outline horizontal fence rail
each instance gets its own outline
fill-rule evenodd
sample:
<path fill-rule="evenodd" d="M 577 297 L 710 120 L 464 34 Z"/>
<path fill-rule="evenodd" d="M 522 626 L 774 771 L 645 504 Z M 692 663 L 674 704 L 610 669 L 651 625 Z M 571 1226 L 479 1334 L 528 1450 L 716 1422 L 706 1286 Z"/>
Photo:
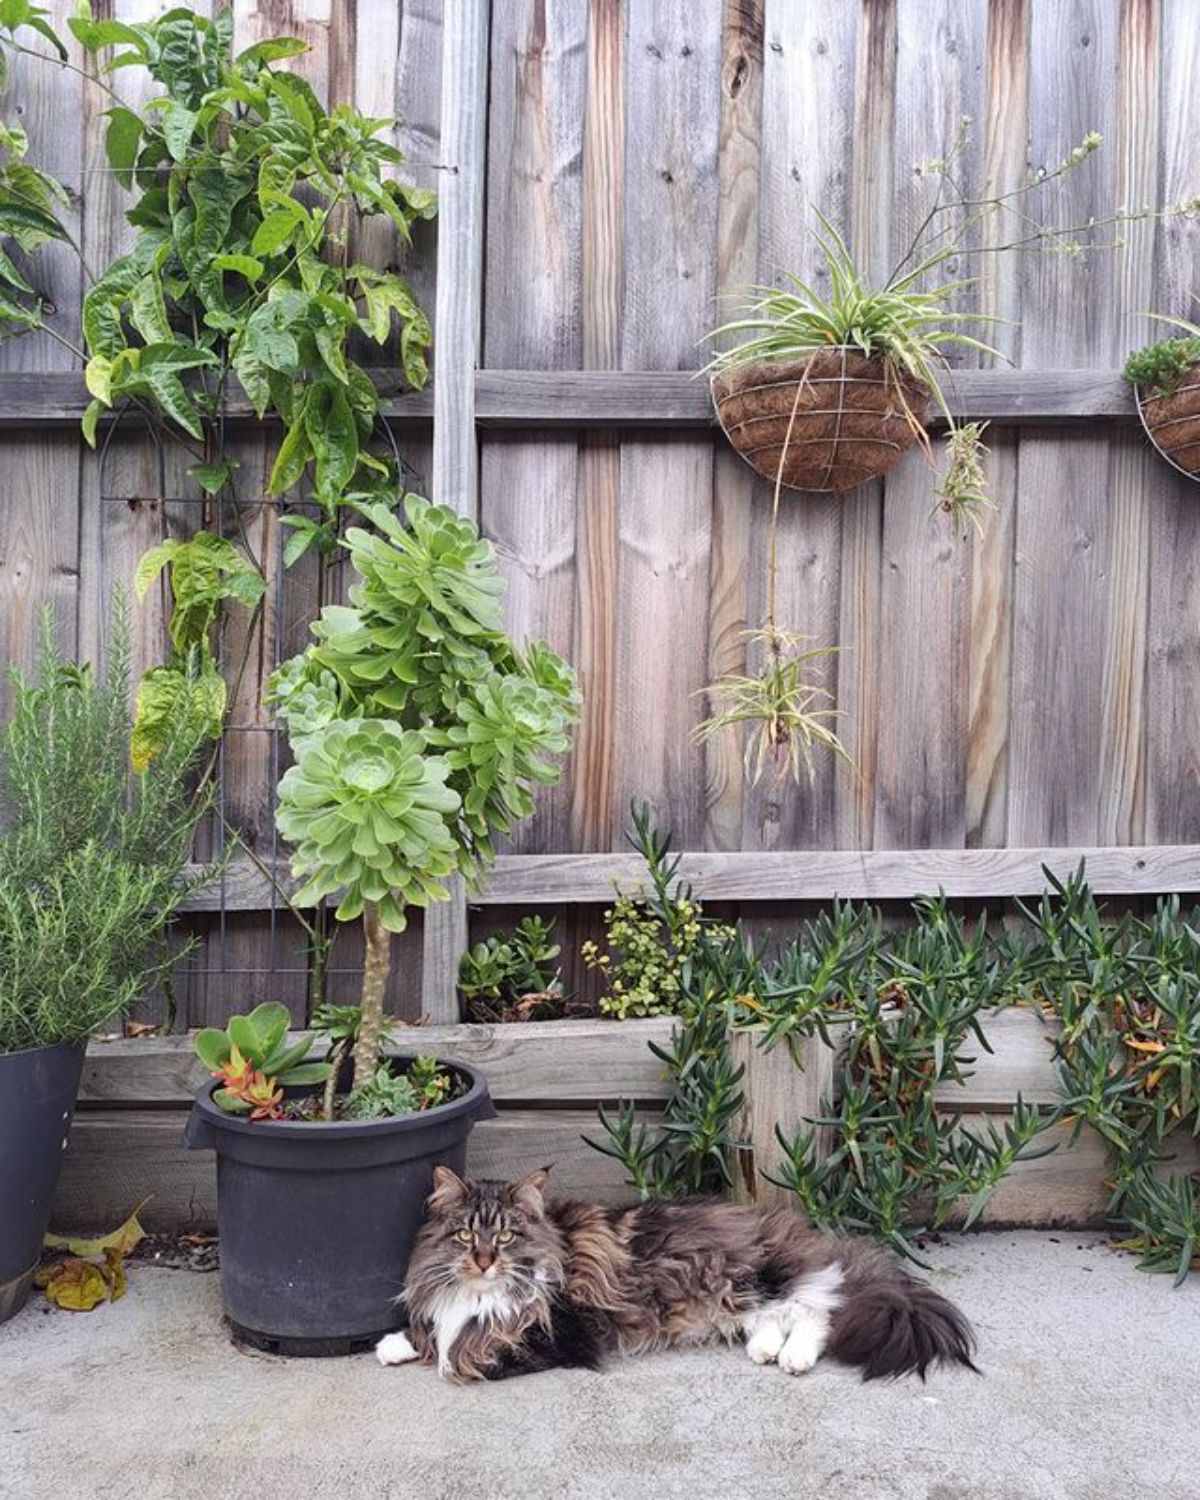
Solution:
<path fill-rule="evenodd" d="M 468 1171 L 507 1179 L 552 1162 L 554 1191 L 616 1204 L 634 1198 L 619 1164 L 585 1143 L 600 1134 L 595 1107 L 622 1098 L 635 1100 L 645 1121 L 652 1124 L 669 1090 L 661 1064 L 648 1045 L 667 1043 L 674 1022 L 663 1018 L 641 1021 L 574 1021 L 493 1026 L 429 1026 L 400 1032 L 398 1051 L 429 1051 L 472 1064 L 485 1071 L 500 1117 L 480 1124 L 470 1136 Z M 215 1167 L 210 1153 L 186 1151 L 182 1143 L 182 1111 L 207 1079 L 187 1037 L 102 1040 L 90 1044 L 71 1138 L 55 1207 L 55 1223 L 66 1228 L 111 1224 L 152 1193 L 140 1216 L 151 1230 L 209 1229 L 216 1223 Z M 1062 1100 L 1053 1057 L 1054 1026 L 1030 1010 L 1012 1008 L 983 1018 L 990 1051 L 969 1044 L 963 1048 L 965 1080 L 938 1086 L 937 1108 L 976 1129 L 990 1122 L 1001 1129 L 1018 1095 L 1029 1105 L 1049 1110 Z M 1098 1226 L 1105 1224 L 1110 1164 L 1104 1141 L 1087 1129 L 1072 1143 L 1069 1124 L 1057 1124 L 1049 1132 L 1059 1148 L 1046 1156 L 1018 1163 L 995 1190 L 981 1218 L 984 1224 Z M 1173 1169 L 1188 1169 L 1197 1163 L 1197 1142 L 1182 1134 L 1169 1143 Z"/>
<path fill-rule="evenodd" d="M 954 899 L 1033 896 L 1048 886 L 1047 869 L 1061 881 L 1083 866 L 1093 890 L 1102 896 L 1200 892 L 1200 845 L 1018 849 L 872 850 L 690 853 L 682 855 L 679 874 L 703 900 L 720 901 L 897 900 L 942 893 Z M 501 854 L 484 884 L 470 895 L 471 904 L 483 906 L 609 902 L 616 887 L 632 892 L 645 881 L 645 866 L 636 854 Z M 270 907 L 276 891 L 292 889 L 286 866 L 275 871 L 244 858 L 233 860 L 221 879 L 187 897 L 186 910 L 256 911 Z"/>
<path fill-rule="evenodd" d="M 705 428 L 716 425 L 706 378 L 693 371 L 555 371 L 484 369 L 475 374 L 475 423 L 488 430 L 508 429 Z M 957 419 L 986 421 L 1001 425 L 1068 425 L 1077 423 L 1137 421 L 1136 406 L 1130 388 L 1115 371 L 1077 369 L 1045 370 L 959 370 L 946 379 L 944 390 L 951 414 Z M 80 421 L 90 397 L 77 372 L 36 373 L 0 373 L 0 428 L 55 427 Z M 419 392 L 405 391 L 401 372 L 383 369 L 371 372 L 385 398 L 383 412 L 395 424 L 433 422 L 435 396 L 431 387 Z M 227 415 L 235 421 L 258 421 L 247 399 L 237 391 L 228 403 Z M 945 420 L 935 412 L 931 426 Z"/>

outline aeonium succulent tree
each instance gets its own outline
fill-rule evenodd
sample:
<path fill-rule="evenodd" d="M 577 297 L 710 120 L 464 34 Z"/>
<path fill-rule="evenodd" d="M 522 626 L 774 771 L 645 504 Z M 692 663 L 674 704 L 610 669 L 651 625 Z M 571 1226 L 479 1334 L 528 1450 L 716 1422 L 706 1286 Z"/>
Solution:
<path fill-rule="evenodd" d="M 351 527 L 343 541 L 357 574 L 346 605 L 327 606 L 311 628 L 314 640 L 305 652 L 280 666 L 271 680 L 270 697 L 286 725 L 296 762 L 279 782 L 278 828 L 294 847 L 293 874 L 303 883 L 295 899 L 303 904 L 338 895 L 337 919 L 363 921 L 366 952 L 358 1036 L 354 1049 L 354 1086 L 363 1088 L 378 1070 L 392 934 L 405 928 L 407 908 L 446 898 L 449 876 L 477 880 L 494 858 L 494 839 L 533 812 L 535 788 L 557 781 L 579 704 L 572 669 L 542 642 L 517 647 L 502 628 L 503 587 L 493 549 L 469 520 L 411 493 L 403 501 L 404 519 L 381 504 L 364 509 L 374 531 Z"/>

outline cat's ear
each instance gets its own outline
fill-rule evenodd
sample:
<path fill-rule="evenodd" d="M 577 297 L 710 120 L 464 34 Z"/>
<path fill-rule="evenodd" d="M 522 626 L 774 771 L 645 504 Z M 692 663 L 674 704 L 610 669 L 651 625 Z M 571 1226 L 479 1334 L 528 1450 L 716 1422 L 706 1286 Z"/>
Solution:
<path fill-rule="evenodd" d="M 510 1192 L 513 1202 L 528 1212 L 539 1215 L 544 1209 L 544 1192 L 551 1168 L 547 1166 L 535 1170 L 511 1185 Z"/>
<path fill-rule="evenodd" d="M 437 1211 L 445 1211 L 464 1201 L 468 1195 L 469 1190 L 467 1185 L 455 1172 L 445 1165 L 438 1164 L 434 1166 L 432 1174 L 433 1190 L 428 1200 L 428 1208 Z"/>

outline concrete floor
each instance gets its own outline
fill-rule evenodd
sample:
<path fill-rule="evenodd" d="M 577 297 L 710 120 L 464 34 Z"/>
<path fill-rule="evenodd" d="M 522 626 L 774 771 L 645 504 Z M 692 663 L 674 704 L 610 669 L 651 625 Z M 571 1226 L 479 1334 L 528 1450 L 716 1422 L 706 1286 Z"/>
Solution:
<path fill-rule="evenodd" d="M 371 1359 L 293 1362 L 236 1352 L 221 1329 L 217 1277 L 133 1264 L 126 1299 L 86 1315 L 49 1311 L 38 1301 L 0 1331 L 0 1495 L 9 1500 L 228 1500 L 262 1496 L 299 1500 L 626 1500 L 626 1496 L 700 1500 L 1115 1500 L 1158 1493 L 1176 1500 L 1200 1500 L 1200 1278 L 1174 1292 L 1168 1278 L 1144 1276 L 1095 1236 L 1006 1233 L 973 1237 L 930 1250 L 935 1279 L 977 1322 L 984 1379 L 958 1372 L 870 1387 L 828 1362 L 800 1379 L 753 1366 L 739 1351 L 688 1351 L 628 1361 L 603 1374 L 559 1372 L 489 1386 L 454 1388 L 418 1368 L 382 1369 Z"/>

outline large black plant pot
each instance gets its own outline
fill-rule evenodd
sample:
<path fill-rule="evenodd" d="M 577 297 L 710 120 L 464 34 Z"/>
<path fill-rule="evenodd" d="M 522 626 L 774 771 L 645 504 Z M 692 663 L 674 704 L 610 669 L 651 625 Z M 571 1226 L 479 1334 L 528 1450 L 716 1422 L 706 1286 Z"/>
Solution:
<path fill-rule="evenodd" d="M 26 1301 L 40 1256 L 74 1110 L 86 1049 L 81 1041 L 0 1054 L 0 1324 L 17 1314 Z"/>
<path fill-rule="evenodd" d="M 432 1183 L 432 1168 L 440 1162 L 461 1173 L 465 1167 L 467 1139 L 475 1121 L 496 1115 L 483 1078 L 462 1063 L 445 1064 L 465 1085 L 457 1098 L 421 1113 L 393 1119 L 358 1122 L 255 1122 L 221 1111 L 211 1100 L 214 1084 L 197 1094 L 183 1139 L 189 1148 L 216 1150 L 221 1289 L 226 1314 L 236 1336 L 255 1346 L 288 1355 L 331 1355 L 361 1352 L 402 1321 L 396 1301 Z"/>

